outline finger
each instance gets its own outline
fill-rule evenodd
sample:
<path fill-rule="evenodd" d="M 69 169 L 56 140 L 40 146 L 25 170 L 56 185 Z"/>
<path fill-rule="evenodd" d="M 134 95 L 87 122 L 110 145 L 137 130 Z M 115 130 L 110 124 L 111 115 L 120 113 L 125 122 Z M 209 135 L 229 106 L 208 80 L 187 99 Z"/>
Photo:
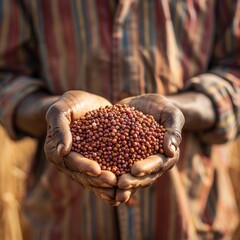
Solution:
<path fill-rule="evenodd" d="M 121 203 L 115 200 L 104 200 L 107 204 L 113 207 L 115 206 L 119 206 L 120 204 Z"/>
<path fill-rule="evenodd" d="M 131 169 L 131 174 L 137 177 L 140 177 L 154 173 L 160 172 L 158 171 L 163 168 L 164 164 L 166 163 L 168 159 L 165 155 L 161 154 L 157 154 L 147 157 L 146 159 L 134 163 Z"/>
<path fill-rule="evenodd" d="M 93 186 L 97 186 L 98 188 L 98 186 L 106 188 L 111 187 L 113 187 L 117 185 L 117 180 L 116 175 L 111 172 L 106 170 L 102 170 L 101 175 L 96 178 L 91 178 L 91 182 Z"/>
<path fill-rule="evenodd" d="M 115 175 L 109 171 L 102 171 L 102 173 L 97 177 L 92 177 L 86 176 L 86 175 L 82 173 L 77 175 L 77 181 L 81 182 L 86 181 L 88 185 L 94 187 L 111 188 L 117 185 L 117 180 Z"/>
<path fill-rule="evenodd" d="M 48 127 L 48 134 L 50 134 L 57 149 L 59 156 L 64 156 L 68 154 L 70 152 L 71 148 L 72 140 L 72 136 L 70 130 L 70 124 L 71 120 L 67 117 L 67 108 L 61 103 L 57 102 L 51 106 L 47 112 L 46 117 L 46 119 Z"/>
<path fill-rule="evenodd" d="M 178 160 L 180 155 L 180 151 L 178 147 L 174 152 L 174 156 L 172 158 L 168 158 L 168 159 L 165 164 L 164 164 L 162 169 L 160 170 L 163 172 L 164 172 L 170 169 L 176 164 Z"/>
<path fill-rule="evenodd" d="M 118 181 L 118 187 L 121 189 L 129 189 L 127 190 L 134 188 L 143 188 L 152 185 L 161 174 L 159 173 L 155 174 L 153 174 L 142 177 L 137 178 L 130 174 L 125 174 L 120 177 Z"/>
<path fill-rule="evenodd" d="M 99 176 L 101 173 L 101 169 L 99 165 L 96 161 L 91 160 L 84 157 L 78 153 L 74 152 L 70 152 L 69 155 L 64 158 L 65 160 L 65 165 L 71 170 L 75 172 L 82 173 L 83 173 L 90 176 Z"/>
<path fill-rule="evenodd" d="M 60 157 L 58 153 L 55 145 L 53 141 L 51 135 L 50 137 L 48 133 L 44 144 L 44 150 L 46 157 L 48 160 L 56 165 L 65 166 L 64 163 L 64 159 L 61 157 Z"/>
<path fill-rule="evenodd" d="M 55 166 L 58 170 L 60 172 L 66 175 L 72 179 L 72 180 L 76 180 L 77 176 L 77 174 L 73 172 L 72 172 L 66 168 L 62 166 L 58 165 L 55 164 Z"/>
<path fill-rule="evenodd" d="M 110 201 L 116 200 L 115 199 L 115 189 L 113 188 L 105 189 L 107 188 L 92 187 L 91 190 L 98 196 L 105 200 Z"/>
<path fill-rule="evenodd" d="M 113 189 L 105 189 L 92 187 L 91 190 L 92 191 L 99 197 L 105 201 L 108 205 L 113 206 L 117 206 L 121 203 L 115 199 L 115 189 L 111 188 Z"/>
<path fill-rule="evenodd" d="M 104 201 L 105 202 L 109 205 L 113 207 L 115 206 L 119 206 L 120 204 L 121 203 L 115 200 L 109 200 L 103 199 Z"/>
<path fill-rule="evenodd" d="M 51 135 L 50 137 L 49 134 L 47 134 L 44 145 L 44 151 L 48 160 L 55 163 L 57 159 L 59 159 L 60 158 L 58 154 L 57 153 L 56 148 L 53 142 L 52 141 Z"/>
<path fill-rule="evenodd" d="M 163 141 L 163 145 L 164 153 L 169 157 L 173 157 L 176 150 L 179 146 L 181 142 L 182 138 L 181 137 L 181 133 L 185 120 L 182 112 L 172 104 L 168 103 L 164 107 L 161 112 L 160 119 L 160 124 L 162 124 L 166 130 Z"/>
<path fill-rule="evenodd" d="M 119 202 L 123 203 L 128 201 L 133 193 L 137 190 L 135 189 L 129 189 L 127 190 L 117 189 L 116 196 L 116 200 Z"/>

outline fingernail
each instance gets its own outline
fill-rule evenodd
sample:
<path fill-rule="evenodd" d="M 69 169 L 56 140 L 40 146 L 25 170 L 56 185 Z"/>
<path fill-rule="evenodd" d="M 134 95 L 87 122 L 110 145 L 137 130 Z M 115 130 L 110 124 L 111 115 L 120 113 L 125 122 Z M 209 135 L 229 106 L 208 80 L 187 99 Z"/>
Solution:
<path fill-rule="evenodd" d="M 63 151 L 65 147 L 61 142 L 57 147 L 57 152 L 59 156 L 63 157 Z"/>
<path fill-rule="evenodd" d="M 96 177 L 100 175 L 95 172 L 89 171 L 87 171 L 84 173 L 92 177 Z"/>
<path fill-rule="evenodd" d="M 127 202 L 130 198 L 131 194 L 129 193 L 125 193 L 125 194 L 118 196 L 116 196 L 116 200 L 119 202 Z"/>
<path fill-rule="evenodd" d="M 177 149 L 175 145 L 172 145 L 170 146 L 171 150 L 175 152 Z"/>
<path fill-rule="evenodd" d="M 107 183 L 100 183 L 100 187 L 107 188 L 108 188 L 113 186 Z"/>
<path fill-rule="evenodd" d="M 120 202 L 118 201 L 116 202 L 115 202 L 113 206 L 119 206 L 120 204 Z"/>
<path fill-rule="evenodd" d="M 132 174 L 136 177 L 144 177 L 145 175 L 145 173 L 141 173 L 137 174 Z"/>

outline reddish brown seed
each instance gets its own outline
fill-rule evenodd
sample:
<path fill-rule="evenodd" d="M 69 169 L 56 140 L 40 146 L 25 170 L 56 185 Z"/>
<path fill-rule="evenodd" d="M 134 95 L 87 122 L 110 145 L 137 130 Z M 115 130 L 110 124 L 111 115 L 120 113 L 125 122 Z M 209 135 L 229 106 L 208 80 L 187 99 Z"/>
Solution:
<path fill-rule="evenodd" d="M 92 151 L 93 149 L 90 145 L 88 148 L 88 151 Z"/>
<path fill-rule="evenodd" d="M 154 146 L 154 147 L 157 152 L 159 150 L 159 146 L 157 145 Z"/>
<path fill-rule="evenodd" d="M 113 172 L 118 177 L 131 171 L 132 165 L 136 162 L 142 160 L 148 156 L 158 153 L 164 153 L 163 148 L 163 139 L 165 131 L 165 128 L 157 123 L 151 115 L 145 115 L 131 106 L 115 104 L 117 105 L 104 107 L 88 112 L 82 117 L 71 124 L 70 128 L 72 135 L 72 150 L 79 153 L 88 158 L 98 162 L 102 170 L 107 170 Z"/>

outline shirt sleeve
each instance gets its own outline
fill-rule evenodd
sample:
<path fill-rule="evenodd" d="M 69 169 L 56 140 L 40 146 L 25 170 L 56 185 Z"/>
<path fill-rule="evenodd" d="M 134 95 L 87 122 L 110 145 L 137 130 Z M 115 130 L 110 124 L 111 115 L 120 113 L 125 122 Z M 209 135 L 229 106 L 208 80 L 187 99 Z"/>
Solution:
<path fill-rule="evenodd" d="M 34 40 L 30 24 L 20 4 L 21 1 L 15 0 L 0 0 L 1 9 L 0 10 L 0 122 L 4 127 L 12 138 L 19 138 L 20 136 L 15 132 L 14 125 L 14 113 L 16 108 L 20 101 L 30 94 L 45 87 L 42 81 L 34 76 L 37 76 L 37 60 L 35 52 Z"/>
<path fill-rule="evenodd" d="M 207 95 L 211 99 L 216 111 L 217 121 L 215 127 L 205 132 L 200 133 L 200 136 L 203 141 L 207 143 L 222 143 L 236 139 L 240 133 L 240 1 L 238 0 L 227 1 L 223 0 L 224 1 L 217 1 L 216 10 L 216 26 L 215 39 L 213 46 L 212 56 L 210 60 L 210 67 L 208 72 L 194 77 L 189 80 L 186 85 L 185 90 L 193 90 L 201 92 Z"/>

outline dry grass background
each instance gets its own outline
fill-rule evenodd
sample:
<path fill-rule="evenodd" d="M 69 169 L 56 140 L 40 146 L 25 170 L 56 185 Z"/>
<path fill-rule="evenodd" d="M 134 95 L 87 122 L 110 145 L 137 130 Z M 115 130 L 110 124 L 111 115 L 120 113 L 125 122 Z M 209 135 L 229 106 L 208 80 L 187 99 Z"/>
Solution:
<path fill-rule="evenodd" d="M 36 146 L 36 142 L 29 138 L 23 140 L 17 141 L 12 141 L 7 135 L 0 125 L 0 191 L 0 240 L 25 240 L 23 236 L 24 233 L 23 220 L 20 208 L 23 194 L 24 194 L 24 183 L 28 169 L 29 164 L 29 160 L 34 156 Z"/>
<path fill-rule="evenodd" d="M 0 240 L 25 240 L 23 236 L 25 236 L 24 220 L 21 213 L 21 208 L 20 208 L 24 191 L 24 183 L 28 169 L 30 159 L 32 159 L 35 153 L 36 146 L 36 142 L 29 138 L 18 141 L 12 141 L 7 135 L 0 124 L 0 196 Z M 231 161 L 229 169 L 231 175 L 231 179 L 233 183 L 240 215 L 240 140 L 238 140 L 230 153 Z M 240 224 L 235 235 L 234 240 L 240 240 Z"/>
<path fill-rule="evenodd" d="M 240 138 L 233 146 L 232 150 L 230 154 L 231 157 L 231 161 L 229 169 L 230 173 L 230 176 L 233 183 L 234 191 L 236 195 L 237 204 L 238 208 L 239 215 L 240 217 Z M 239 240 L 240 238 L 240 224 L 239 224 L 234 236 L 233 240 Z"/>

